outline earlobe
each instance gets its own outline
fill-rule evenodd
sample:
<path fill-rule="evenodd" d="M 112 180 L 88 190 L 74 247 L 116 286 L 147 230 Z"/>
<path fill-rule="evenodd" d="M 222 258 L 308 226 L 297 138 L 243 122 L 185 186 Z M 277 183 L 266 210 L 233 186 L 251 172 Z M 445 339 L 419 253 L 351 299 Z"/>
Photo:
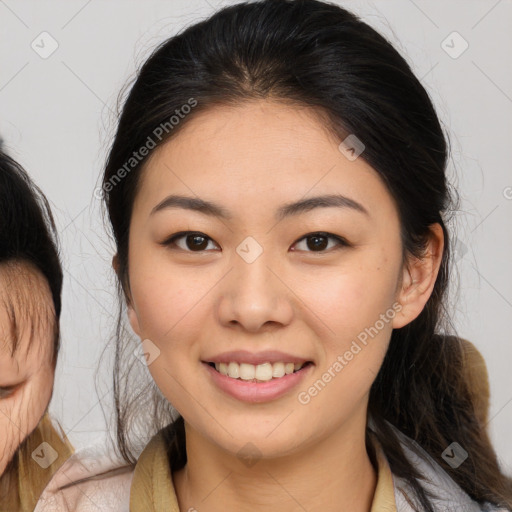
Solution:
<path fill-rule="evenodd" d="M 424 256 L 420 258 L 411 257 L 404 266 L 403 271 L 402 285 L 397 299 L 403 306 L 401 311 L 394 319 L 393 324 L 393 328 L 400 328 L 411 322 L 420 315 L 432 293 L 438 274 L 442 258 L 444 247 L 444 234 L 443 229 L 440 224 L 435 224 L 429 227 L 431 232 Z"/>
<path fill-rule="evenodd" d="M 137 314 L 135 310 L 132 305 L 128 304 L 127 307 L 127 311 L 129 322 L 134 332 L 140 337 L 140 328 Z"/>
<path fill-rule="evenodd" d="M 140 328 L 137 314 L 134 308 L 130 295 L 129 290 L 125 290 L 125 286 L 122 286 L 125 297 L 127 308 L 127 315 L 131 326 L 133 331 L 140 337 Z M 118 277 L 118 279 L 121 279 L 119 275 L 119 260 L 117 254 L 113 256 L 112 262 L 112 266 Z"/>
<path fill-rule="evenodd" d="M 117 252 L 113 257 L 112 260 L 112 266 L 114 270 L 117 275 L 119 274 L 119 260 Z"/>

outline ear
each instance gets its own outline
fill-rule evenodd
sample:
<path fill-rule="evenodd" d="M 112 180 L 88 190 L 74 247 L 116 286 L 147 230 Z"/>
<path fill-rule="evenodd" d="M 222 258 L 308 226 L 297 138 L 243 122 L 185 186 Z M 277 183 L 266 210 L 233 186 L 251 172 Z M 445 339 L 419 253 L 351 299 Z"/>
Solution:
<path fill-rule="evenodd" d="M 129 322 L 133 330 L 136 334 L 140 336 L 140 328 L 137 314 L 133 306 L 131 299 L 129 295 L 123 287 L 123 291 L 125 292 L 125 297 L 127 304 L 127 311 Z M 112 259 L 112 266 L 118 277 L 120 280 L 119 271 L 119 258 L 117 252 Z"/>
<path fill-rule="evenodd" d="M 440 224 L 436 223 L 429 227 L 430 230 L 429 241 L 424 254 L 421 258 L 409 257 L 404 265 L 402 278 L 397 299 L 403 307 L 393 320 L 393 328 L 400 328 L 408 324 L 418 317 L 431 295 L 437 278 L 442 258 L 444 247 L 444 231 Z"/>
<path fill-rule="evenodd" d="M 141 331 L 140 327 L 137 313 L 134 307 L 132 302 L 127 303 L 127 313 L 129 321 L 130 324 L 133 330 L 139 337 L 141 336 L 140 331 Z"/>
<path fill-rule="evenodd" d="M 112 261 L 112 266 L 116 274 L 119 275 L 119 258 L 117 253 L 113 256 Z"/>

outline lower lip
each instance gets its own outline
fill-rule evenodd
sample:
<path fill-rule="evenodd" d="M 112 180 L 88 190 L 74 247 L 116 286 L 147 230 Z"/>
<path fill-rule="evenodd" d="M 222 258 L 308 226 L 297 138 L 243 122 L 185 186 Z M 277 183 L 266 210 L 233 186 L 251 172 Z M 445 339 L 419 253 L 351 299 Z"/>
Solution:
<path fill-rule="evenodd" d="M 268 402 L 280 398 L 300 383 L 312 369 L 313 365 L 310 363 L 298 371 L 279 378 L 264 382 L 253 382 L 236 379 L 231 378 L 220 373 L 214 368 L 207 363 L 203 363 L 210 375 L 215 385 L 229 395 L 239 400 L 247 402 L 256 403 Z"/>

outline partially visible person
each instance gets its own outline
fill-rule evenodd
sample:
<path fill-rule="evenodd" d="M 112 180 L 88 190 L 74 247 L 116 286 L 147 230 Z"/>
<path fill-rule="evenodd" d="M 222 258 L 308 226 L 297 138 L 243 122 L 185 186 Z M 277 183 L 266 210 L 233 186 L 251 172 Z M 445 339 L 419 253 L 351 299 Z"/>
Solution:
<path fill-rule="evenodd" d="M 40 495 L 54 474 L 73 453 L 73 448 L 60 428 L 54 425 L 48 413 L 49 402 L 52 396 L 60 336 L 59 322 L 61 310 L 61 295 L 63 275 L 58 252 L 55 225 L 48 202 L 43 194 L 17 162 L 7 155 L 0 145 L 0 512 L 32 512 Z"/>

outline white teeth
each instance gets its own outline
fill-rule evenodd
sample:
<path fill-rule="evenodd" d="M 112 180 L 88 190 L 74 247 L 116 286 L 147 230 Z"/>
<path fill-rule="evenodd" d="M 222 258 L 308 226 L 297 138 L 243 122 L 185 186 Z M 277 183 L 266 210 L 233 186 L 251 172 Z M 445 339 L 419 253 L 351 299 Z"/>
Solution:
<path fill-rule="evenodd" d="M 230 363 L 215 363 L 215 367 L 218 372 L 229 377 L 249 381 L 256 379 L 258 381 L 269 381 L 273 378 L 280 378 L 286 375 L 291 374 L 300 369 L 305 363 L 289 363 L 279 362 L 272 364 L 268 362 L 258 365 L 254 365 L 246 363 L 228 362 Z"/>
<path fill-rule="evenodd" d="M 228 365 L 228 376 L 234 378 L 238 378 L 240 377 L 239 372 L 239 364 L 235 362 L 230 362 Z"/>
<path fill-rule="evenodd" d="M 285 368 L 284 363 L 280 362 L 272 364 L 273 369 L 272 376 L 276 378 L 284 377 L 285 373 Z"/>
<path fill-rule="evenodd" d="M 254 365 L 243 363 L 239 365 L 239 377 L 243 380 L 251 380 L 255 378 L 255 376 L 256 370 Z"/>
<path fill-rule="evenodd" d="M 265 364 L 261 364 L 256 367 L 255 376 L 256 379 L 262 381 L 268 381 L 272 379 L 273 375 L 273 369 L 271 364 L 269 363 L 263 363 Z"/>

